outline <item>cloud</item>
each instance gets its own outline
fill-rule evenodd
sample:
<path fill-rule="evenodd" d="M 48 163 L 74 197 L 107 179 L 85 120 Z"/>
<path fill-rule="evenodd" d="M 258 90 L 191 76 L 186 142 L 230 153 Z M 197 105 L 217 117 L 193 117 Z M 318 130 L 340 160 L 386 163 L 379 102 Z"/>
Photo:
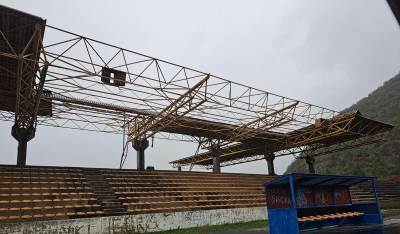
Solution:
<path fill-rule="evenodd" d="M 3 4 L 46 18 L 48 23 L 81 34 L 207 72 L 269 91 L 323 106 L 339 110 L 351 105 L 398 72 L 400 61 L 400 31 L 385 1 L 346 0 L 270 1 L 120 1 L 69 1 L 57 2 L 48 0 L 39 2 L 3 0 Z M 28 163 L 37 164 L 116 167 L 119 163 L 122 136 L 98 134 L 68 130 L 39 127 L 37 136 L 29 145 Z M 168 161 L 193 153 L 197 146 L 172 142 L 157 141 L 153 149 L 148 150 L 147 162 L 159 169 L 169 169 Z M 0 146 L 4 155 L 0 159 L 0 163 L 15 163 L 16 145 L 10 134 L 10 124 L 1 123 L 0 128 Z M 266 173 L 266 163 L 261 161 L 222 170 L 226 171 Z M 277 160 L 277 172 L 283 172 L 292 159 L 291 156 Z M 131 149 L 128 167 L 135 168 L 135 154 Z"/>

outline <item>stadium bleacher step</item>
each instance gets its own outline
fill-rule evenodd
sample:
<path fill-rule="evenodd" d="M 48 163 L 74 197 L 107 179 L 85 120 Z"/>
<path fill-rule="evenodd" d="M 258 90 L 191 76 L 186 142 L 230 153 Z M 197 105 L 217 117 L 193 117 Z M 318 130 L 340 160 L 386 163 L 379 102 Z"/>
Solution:
<path fill-rule="evenodd" d="M 97 194 L 97 198 L 103 200 L 107 200 L 111 199 L 109 200 L 115 199 L 118 197 L 112 194 L 111 195 L 107 193 L 105 195 Z"/>
<path fill-rule="evenodd" d="M 93 193 L 94 193 L 96 198 L 101 205 L 102 209 L 106 215 L 122 215 L 127 213 L 127 211 L 110 186 L 100 170 L 96 169 L 87 169 L 83 172 L 85 176 L 88 183 L 92 189 Z"/>
<path fill-rule="evenodd" d="M 385 179 L 379 179 L 381 180 L 377 180 L 377 184 L 376 185 L 379 196 L 380 201 L 394 201 L 399 197 L 400 193 L 400 185 L 394 181 Z M 365 185 L 361 184 L 351 189 L 352 199 L 357 202 L 374 201 L 375 197 L 371 195 L 371 192 L 369 187 Z"/>
<path fill-rule="evenodd" d="M 265 196 L 262 184 L 274 178 L 269 176 L 222 173 L 218 175 L 206 172 L 147 171 L 143 172 L 127 169 L 60 168 L 54 167 L 29 167 L 23 168 L 0 165 L 0 223 L 33 220 L 73 219 L 78 218 L 132 214 L 141 214 L 237 208 L 254 207 L 265 207 Z M 377 180 L 377 189 L 381 201 L 400 202 L 400 176 L 393 178 Z M 369 187 L 361 184 L 351 189 L 351 198 L 354 203 L 369 203 L 375 200 Z"/>
<path fill-rule="evenodd" d="M 123 215 L 127 214 L 127 212 L 125 208 L 107 208 L 105 209 L 104 210 L 105 214 L 109 215 L 107 216 L 113 215 L 111 216 Z"/>

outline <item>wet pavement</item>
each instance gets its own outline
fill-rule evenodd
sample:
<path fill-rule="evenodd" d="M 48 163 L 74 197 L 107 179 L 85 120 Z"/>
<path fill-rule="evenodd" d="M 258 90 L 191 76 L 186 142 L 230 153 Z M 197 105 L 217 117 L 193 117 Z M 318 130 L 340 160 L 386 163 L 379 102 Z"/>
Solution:
<path fill-rule="evenodd" d="M 395 215 L 391 214 L 386 214 L 388 215 L 384 215 L 384 224 L 382 225 L 351 226 L 333 227 L 324 229 L 316 230 L 312 230 L 303 232 L 301 233 L 308 234 L 331 234 L 335 233 L 358 234 L 400 234 L 400 215 L 396 214 Z M 216 234 L 269 234 L 268 228 L 264 229 L 254 229 L 234 231 L 213 233 Z"/>

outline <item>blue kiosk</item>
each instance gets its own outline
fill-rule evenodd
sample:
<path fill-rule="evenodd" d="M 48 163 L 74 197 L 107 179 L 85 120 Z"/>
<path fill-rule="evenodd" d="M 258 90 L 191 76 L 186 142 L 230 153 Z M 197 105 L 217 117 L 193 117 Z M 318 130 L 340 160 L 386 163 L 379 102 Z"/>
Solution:
<path fill-rule="evenodd" d="M 279 177 L 265 184 L 265 191 L 269 222 L 270 234 L 290 234 L 299 233 L 304 230 L 315 229 L 350 224 L 360 225 L 365 224 L 382 224 L 382 217 L 374 177 L 345 176 L 306 174 L 295 173 Z M 371 185 L 371 192 L 375 199 L 353 204 L 350 192 L 350 187 L 361 183 Z"/>

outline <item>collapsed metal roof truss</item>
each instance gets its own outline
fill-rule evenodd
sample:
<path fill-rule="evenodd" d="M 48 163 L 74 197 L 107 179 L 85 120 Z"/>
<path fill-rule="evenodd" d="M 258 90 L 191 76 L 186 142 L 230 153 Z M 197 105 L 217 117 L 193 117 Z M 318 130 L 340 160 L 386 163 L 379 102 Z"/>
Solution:
<path fill-rule="evenodd" d="M 36 94 L 35 90 L 40 90 L 40 103 L 51 103 L 51 112 L 37 115 L 37 123 L 41 125 L 109 133 L 126 134 L 128 142 L 134 139 L 153 137 L 183 141 L 196 142 L 202 145 L 203 149 L 208 149 L 210 142 L 217 141 L 226 154 L 222 156 L 222 163 L 226 165 L 252 160 L 262 152 L 271 151 L 282 155 L 295 152 L 303 152 L 302 148 L 312 148 L 315 144 L 322 148 L 346 139 L 342 137 L 351 133 L 349 119 L 330 109 L 292 99 L 231 81 L 217 76 L 89 38 L 43 23 L 41 30 L 46 32 L 43 41 L 40 36 L 36 55 L 28 56 L 13 53 L 13 43 L 6 43 L 10 49 L 0 51 L 0 58 L 7 62 L 0 64 L 0 69 L 11 74 L 7 78 L 14 77 L 16 72 L 9 65 L 15 60 L 31 65 L 31 73 L 36 80 L 40 82 L 40 72 L 45 66 L 46 78 L 40 89 L 30 86 L 31 92 L 18 98 L 22 100 L 30 100 L 28 95 Z M 207 165 L 210 154 L 204 153 L 173 162 L 174 167 L 192 164 Z M 3 108 L 0 112 L 0 120 L 13 121 L 20 105 L 16 105 L 15 110 Z M 8 42 L 8 37 L 15 37 L 18 33 L 18 29 L 1 31 L 0 43 Z M 14 92 L 4 85 L 0 89 L 4 97 Z M 349 134 L 355 138 L 363 135 L 362 129 L 355 134 Z M 381 131 L 386 126 L 374 122 Z M 4 98 L 3 103 L 15 103 L 13 98 L 8 101 Z M 333 140 L 328 144 L 319 142 L 327 139 Z M 27 116 L 35 113 L 31 109 Z M 232 158 L 225 155 L 235 154 Z M 335 135 L 342 138 L 334 139 Z M 322 126 L 316 126 L 320 121 Z"/>

